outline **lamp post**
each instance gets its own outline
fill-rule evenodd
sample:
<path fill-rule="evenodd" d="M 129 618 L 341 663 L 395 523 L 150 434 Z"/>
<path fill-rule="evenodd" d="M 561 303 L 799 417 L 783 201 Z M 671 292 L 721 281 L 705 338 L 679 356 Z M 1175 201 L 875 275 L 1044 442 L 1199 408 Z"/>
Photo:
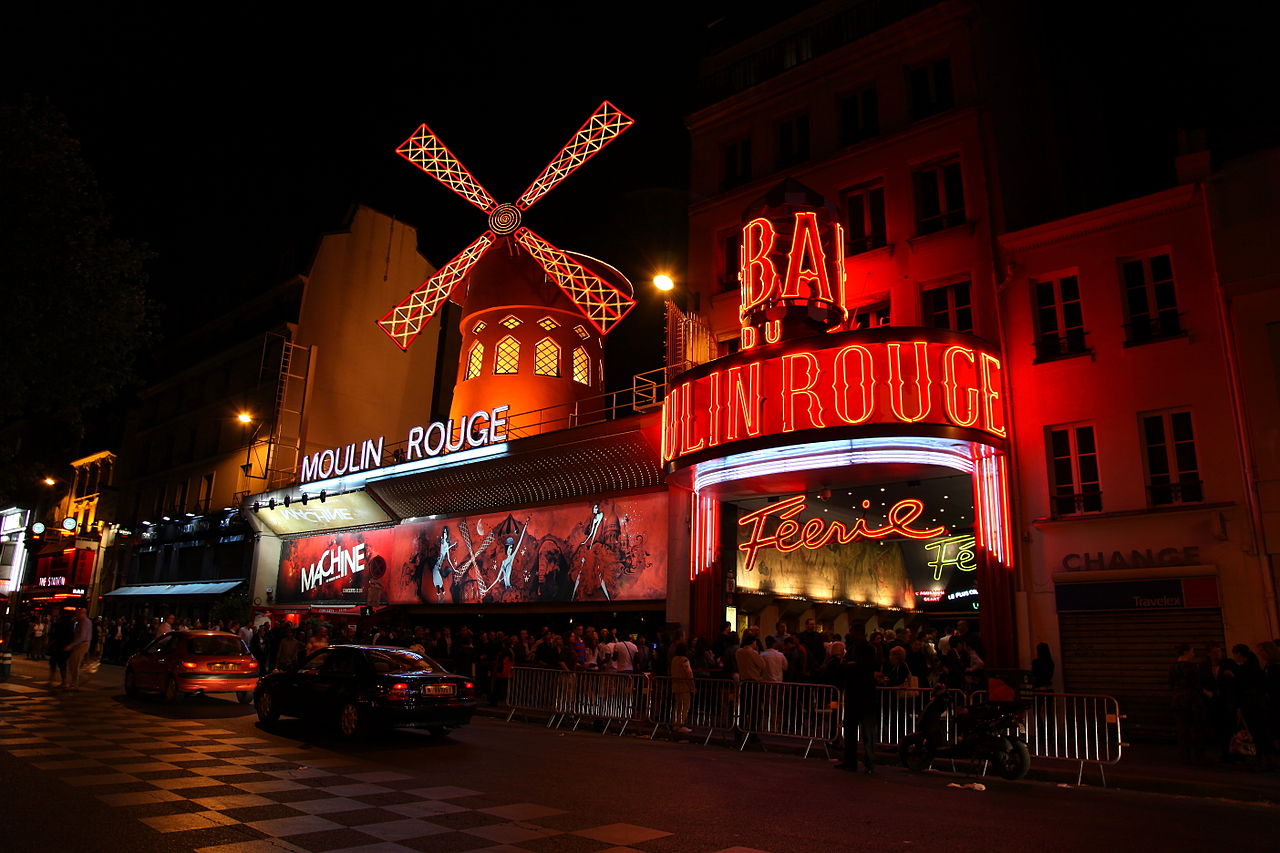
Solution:
<path fill-rule="evenodd" d="M 268 452 L 268 460 L 264 461 L 262 475 L 253 475 L 253 448 L 265 421 L 259 419 L 255 419 L 251 413 L 242 411 L 236 415 L 237 421 L 246 427 L 257 420 L 253 431 L 246 441 L 246 462 L 240 466 L 246 479 L 268 479 L 267 464 L 269 460 L 269 448 Z"/>

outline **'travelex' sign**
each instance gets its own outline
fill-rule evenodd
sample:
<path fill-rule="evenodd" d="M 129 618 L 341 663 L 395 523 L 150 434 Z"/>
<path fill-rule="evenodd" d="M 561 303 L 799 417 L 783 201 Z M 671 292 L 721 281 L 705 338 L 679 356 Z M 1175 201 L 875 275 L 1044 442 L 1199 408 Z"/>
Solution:
<path fill-rule="evenodd" d="M 391 522 L 390 516 L 365 492 L 352 492 L 327 498 L 323 503 L 313 498 L 305 505 L 295 502 L 288 507 L 278 505 L 274 508 L 261 507 L 258 512 L 258 518 L 276 535 L 286 535 Z"/>
<path fill-rule="evenodd" d="M 552 601 L 662 600 L 666 593 L 667 496 L 665 492 L 500 513 L 425 521 L 360 531 L 342 531 L 287 540 L 282 545 L 276 600 L 283 604 L 311 601 L 351 601 L 376 606 L 384 604 L 478 604 Z"/>
<path fill-rule="evenodd" d="M 507 420 L 505 416 L 510 407 L 503 405 L 487 411 L 482 410 L 461 418 L 457 423 L 452 419 L 411 428 L 404 444 L 404 458 L 396 461 L 410 462 L 426 457 L 433 457 L 469 448 L 474 448 L 507 441 Z M 301 462 L 299 484 L 381 467 L 385 440 L 384 435 L 374 439 L 368 439 L 304 456 Z"/>
<path fill-rule="evenodd" d="M 889 425 L 901 426 L 907 434 L 930 434 L 932 427 L 957 427 L 1004 439 L 1006 428 L 1001 381 L 1002 361 L 976 337 L 932 330 L 887 328 L 822 335 L 796 344 L 745 351 L 696 368 L 669 392 L 663 407 L 663 459 L 668 462 L 706 450 L 754 438 L 815 430 L 878 431 Z"/>

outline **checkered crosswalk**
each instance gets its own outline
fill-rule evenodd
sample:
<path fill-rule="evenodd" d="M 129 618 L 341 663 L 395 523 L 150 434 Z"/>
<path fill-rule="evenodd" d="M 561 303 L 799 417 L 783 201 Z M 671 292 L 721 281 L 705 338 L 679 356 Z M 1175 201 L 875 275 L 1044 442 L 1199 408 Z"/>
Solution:
<path fill-rule="evenodd" d="M 275 745 L 263 738 L 241 736 L 206 721 L 145 716 L 102 695 L 70 698 L 39 690 L 0 689 L 0 749 L 123 812 L 199 853 L 278 853 L 283 850 L 340 853 L 406 853 L 417 851 L 512 853 L 620 853 L 646 850 L 646 844 L 672 836 L 664 830 L 627 824 L 600 824 L 597 818 L 533 802 L 515 802 L 461 786 L 424 786 L 421 778 L 334 756 L 318 757 L 315 750 Z"/>

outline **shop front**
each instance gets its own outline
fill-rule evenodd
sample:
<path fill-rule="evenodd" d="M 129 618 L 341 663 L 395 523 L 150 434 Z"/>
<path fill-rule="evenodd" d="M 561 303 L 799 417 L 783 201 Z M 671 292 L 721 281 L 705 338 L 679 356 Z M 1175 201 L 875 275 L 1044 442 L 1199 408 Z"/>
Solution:
<path fill-rule="evenodd" d="M 675 378 L 663 406 L 663 451 L 670 484 L 687 495 L 691 520 L 690 573 L 694 634 L 714 635 L 727 614 L 760 626 L 766 634 L 781 620 L 792 630 L 809 617 L 840 633 L 929 619 L 933 624 L 963 618 L 981 626 L 989 663 L 1013 662 L 1012 568 L 1002 360 L 993 344 L 971 335 L 912 327 L 848 329 L 841 229 L 831 208 L 820 197 L 789 181 L 750 208 L 742 238 L 742 334 L 740 351 L 696 367 Z"/>

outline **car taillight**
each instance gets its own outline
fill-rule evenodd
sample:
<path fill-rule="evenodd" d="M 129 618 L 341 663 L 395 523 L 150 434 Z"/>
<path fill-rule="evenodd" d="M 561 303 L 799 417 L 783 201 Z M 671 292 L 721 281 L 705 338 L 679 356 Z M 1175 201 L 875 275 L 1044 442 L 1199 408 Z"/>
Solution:
<path fill-rule="evenodd" d="M 247 664 L 247 669 L 252 670 L 258 669 L 259 665 L 256 660 L 250 660 Z"/>
<path fill-rule="evenodd" d="M 198 668 L 199 664 L 195 662 L 189 661 L 182 661 L 181 664 L 182 668 L 193 670 Z"/>
<path fill-rule="evenodd" d="M 386 694 L 388 699 L 396 699 L 401 700 L 410 698 L 412 691 L 409 684 L 405 683 L 396 683 L 387 688 Z"/>
<path fill-rule="evenodd" d="M 474 695 L 474 690 L 475 686 L 473 682 L 469 681 L 465 681 L 462 686 L 463 687 L 462 694 L 465 697 L 470 697 Z"/>

